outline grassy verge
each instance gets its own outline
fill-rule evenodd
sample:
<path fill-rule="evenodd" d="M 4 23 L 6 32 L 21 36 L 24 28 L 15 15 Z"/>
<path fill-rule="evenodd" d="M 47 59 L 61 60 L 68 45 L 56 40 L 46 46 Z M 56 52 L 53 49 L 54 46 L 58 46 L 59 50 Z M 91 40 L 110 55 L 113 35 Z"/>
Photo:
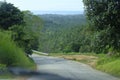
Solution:
<path fill-rule="evenodd" d="M 66 54 L 62 53 L 58 54 L 60 53 L 55 54 L 57 53 L 51 53 L 50 56 L 54 56 L 64 58 L 69 60 L 73 60 L 81 62 L 89 65 L 96 69 L 97 69 L 110 74 L 115 76 L 120 77 L 120 58 L 118 57 L 114 57 L 116 56 L 112 57 L 108 56 L 104 54 L 100 54 L 88 53 L 83 53 L 85 54 L 79 53 L 74 53 L 76 54 L 72 53 L 66 53 L 68 54 L 64 53 Z"/>
<path fill-rule="evenodd" d="M 0 64 L 0 79 L 9 79 L 7 78 L 12 79 L 13 78 L 13 74 L 12 76 L 7 70 L 6 65 L 2 64 Z"/>
<path fill-rule="evenodd" d="M 9 74 L 2 74 L 1 76 L 0 74 L 0 79 L 6 79 L 13 80 L 14 76 L 13 78 L 13 75 Z"/>
<path fill-rule="evenodd" d="M 13 42 L 10 36 L 10 33 L 8 32 L 0 32 L 0 64 L 4 64 L 2 65 L 0 65 L 1 70 L 3 68 L 5 68 L 10 66 L 13 67 L 21 67 L 29 69 L 35 69 L 36 67 L 36 66 L 33 60 L 26 56 L 23 50 L 17 46 L 14 42 L 14 40 Z M 3 77 L 9 77 L 12 75 L 8 74 L 4 74 L 6 75 L 1 75 L 0 78 Z"/>
<path fill-rule="evenodd" d="M 113 56 L 115 57 L 105 56 L 107 55 L 104 56 L 99 58 L 96 64 L 96 69 L 106 72 L 115 76 L 120 77 L 120 58 L 118 57 Z"/>
<path fill-rule="evenodd" d="M 11 39 L 10 35 L 8 33 L 4 32 L 0 32 L 0 39 L 1 37 L 0 42 L 0 62 L 1 64 L 5 64 L 7 66 L 11 66 L 26 67 L 33 66 L 34 65 L 32 60 L 27 57 L 22 49 L 17 46 L 16 45 Z"/>

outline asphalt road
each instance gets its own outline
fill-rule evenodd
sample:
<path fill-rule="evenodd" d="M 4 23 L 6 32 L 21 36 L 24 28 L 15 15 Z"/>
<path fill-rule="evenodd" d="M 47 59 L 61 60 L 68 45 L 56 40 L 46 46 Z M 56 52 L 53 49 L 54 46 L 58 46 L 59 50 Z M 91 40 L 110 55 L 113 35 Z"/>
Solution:
<path fill-rule="evenodd" d="M 120 79 L 114 77 L 105 73 L 95 70 L 87 65 L 77 62 L 63 59 L 64 58 L 60 58 L 45 56 L 34 55 L 36 54 L 32 55 L 32 57 L 37 64 L 39 74 L 35 75 L 31 75 L 27 80 L 120 80 Z"/>

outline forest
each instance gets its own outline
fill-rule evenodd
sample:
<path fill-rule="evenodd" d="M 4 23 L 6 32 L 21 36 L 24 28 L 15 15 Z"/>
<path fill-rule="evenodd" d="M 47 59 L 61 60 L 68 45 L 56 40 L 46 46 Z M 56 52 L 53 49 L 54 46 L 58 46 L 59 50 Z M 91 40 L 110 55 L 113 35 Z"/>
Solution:
<path fill-rule="evenodd" d="M 77 39 L 79 34 L 79 31 L 77 31 L 78 28 L 78 30 L 83 27 L 81 26 L 84 25 L 86 22 L 85 16 L 83 14 L 79 15 L 55 15 L 51 14 L 53 15 L 47 14 L 49 15 L 39 15 L 43 21 L 44 24 L 42 30 L 39 41 L 40 43 L 39 47 L 39 51 L 49 53 L 55 52 L 53 53 L 64 52 L 73 52 L 71 51 L 79 52 L 79 50 L 73 50 L 72 48 L 74 44 L 74 42 L 76 43 L 80 43 L 78 42 L 79 40 Z M 75 44 L 76 48 L 77 47 L 81 45 Z"/>
<path fill-rule="evenodd" d="M 86 14 L 76 15 L 55 15 L 51 14 L 45 15 L 39 15 L 40 17 L 43 21 L 43 27 L 41 31 L 40 39 L 39 43 L 40 42 L 39 48 L 38 50 L 42 52 L 51 53 L 68 52 L 80 52 L 84 53 L 86 52 L 101 53 L 105 53 L 105 54 L 109 53 L 119 55 L 119 38 L 118 33 L 114 34 L 113 34 L 112 29 L 114 28 L 113 26 L 111 30 L 111 28 L 109 22 L 107 28 L 103 29 L 101 28 L 105 28 L 103 26 L 107 27 L 107 23 L 105 26 L 103 23 L 102 19 L 100 23 L 97 23 L 98 20 L 96 19 L 102 18 L 101 14 L 99 15 L 98 13 L 98 16 L 94 15 L 91 18 L 90 12 L 87 12 L 86 10 Z M 109 17 L 109 13 L 106 17 L 106 15 L 104 15 L 105 12 L 103 12 L 103 20 L 105 18 L 106 21 L 107 17 L 108 15 Z M 111 22 L 117 22 L 115 20 Z M 92 12 L 95 14 L 97 14 L 97 11 L 96 13 Z M 96 27 L 96 26 L 100 26 L 101 27 Z M 116 38 L 113 37 L 117 36 L 116 37 Z M 92 24 L 95 23 L 97 24 Z M 115 23 L 111 23 L 113 24 Z M 90 6 L 90 3 L 89 4 Z M 86 9 L 87 11 L 87 8 Z"/>

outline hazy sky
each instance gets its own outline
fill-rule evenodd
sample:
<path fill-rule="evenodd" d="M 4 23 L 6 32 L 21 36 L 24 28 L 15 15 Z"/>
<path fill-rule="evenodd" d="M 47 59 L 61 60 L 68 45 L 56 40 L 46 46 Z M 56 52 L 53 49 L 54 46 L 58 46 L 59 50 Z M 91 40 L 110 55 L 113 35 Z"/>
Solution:
<path fill-rule="evenodd" d="M 6 0 L 6 1 L 11 3 L 15 5 L 17 7 L 22 10 L 37 10 L 48 11 L 52 10 L 50 11 L 83 11 L 83 6 L 84 8 L 82 0 Z M 0 0 L 0 1 L 4 1 L 2 0 Z"/>

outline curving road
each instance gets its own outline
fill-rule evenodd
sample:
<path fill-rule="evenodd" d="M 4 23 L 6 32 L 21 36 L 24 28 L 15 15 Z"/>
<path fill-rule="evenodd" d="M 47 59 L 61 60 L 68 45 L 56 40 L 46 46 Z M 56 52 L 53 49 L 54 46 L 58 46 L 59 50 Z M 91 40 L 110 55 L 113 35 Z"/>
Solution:
<path fill-rule="evenodd" d="M 120 80 L 120 79 L 114 77 L 107 74 L 93 69 L 87 65 L 77 62 L 63 59 L 64 58 L 60 58 L 45 56 L 34 55 L 36 54 L 32 55 L 32 57 L 37 64 L 38 68 L 38 70 L 39 74 L 35 75 L 31 75 L 27 80 Z"/>

